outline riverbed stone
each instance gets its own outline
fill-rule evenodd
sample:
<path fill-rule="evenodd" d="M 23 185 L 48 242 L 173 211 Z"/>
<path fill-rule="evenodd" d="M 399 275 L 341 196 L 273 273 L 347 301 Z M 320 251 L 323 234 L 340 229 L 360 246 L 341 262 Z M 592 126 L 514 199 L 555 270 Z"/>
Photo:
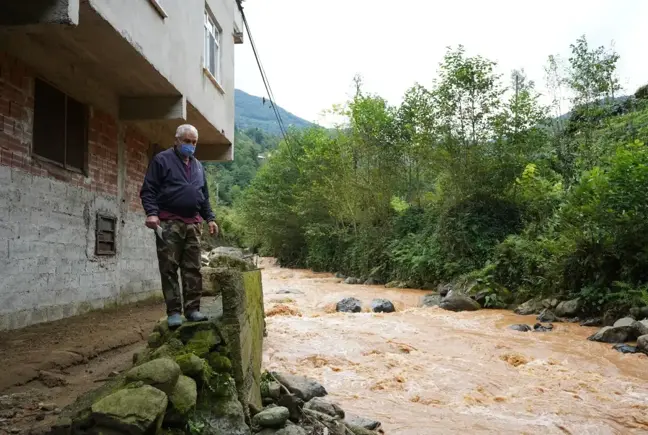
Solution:
<path fill-rule="evenodd" d="M 646 307 L 634 307 L 630 309 L 630 313 L 635 319 L 640 320 L 648 319 L 648 306 L 644 306 Z"/>
<path fill-rule="evenodd" d="M 276 405 L 285 407 L 289 410 L 290 414 L 290 420 L 294 422 L 299 422 L 302 416 L 302 410 L 304 406 L 304 400 L 293 394 L 285 394 L 280 396 L 280 398 L 276 401 Z"/>
<path fill-rule="evenodd" d="M 534 332 L 548 332 L 553 330 L 554 326 L 550 323 L 546 324 L 536 323 L 533 328 Z"/>
<path fill-rule="evenodd" d="M 307 402 L 316 397 L 323 397 L 328 394 L 325 388 L 315 380 L 302 376 L 272 372 L 273 376 L 293 394 L 304 401 Z"/>
<path fill-rule="evenodd" d="M 344 280 L 344 284 L 353 285 L 361 284 L 363 282 L 359 279 L 354 277 L 348 277 Z"/>
<path fill-rule="evenodd" d="M 532 329 L 529 325 L 523 324 L 513 324 L 515 325 L 511 325 L 507 328 L 509 329 L 520 332 L 527 332 L 532 331 Z"/>
<path fill-rule="evenodd" d="M 545 307 L 540 313 L 536 319 L 540 322 L 554 322 L 559 321 L 558 317 L 549 309 Z"/>
<path fill-rule="evenodd" d="M 616 321 L 613 325 L 613 327 L 630 326 L 635 322 L 635 319 L 634 319 L 630 317 L 625 317 Z"/>
<path fill-rule="evenodd" d="M 374 299 L 371 303 L 372 311 L 378 313 L 390 313 L 395 312 L 395 308 L 392 302 L 386 299 Z"/>
<path fill-rule="evenodd" d="M 438 306 L 443 298 L 438 294 L 429 294 L 424 296 L 423 297 L 421 301 L 421 306 L 426 307 L 431 307 Z"/>
<path fill-rule="evenodd" d="M 253 426 L 267 428 L 280 428 L 286 423 L 290 416 L 290 412 L 287 408 L 280 406 L 270 407 L 263 410 L 254 416 L 252 420 Z"/>
<path fill-rule="evenodd" d="M 308 401 L 304 406 L 304 408 L 314 410 L 328 415 L 332 417 L 337 417 L 341 419 L 345 419 L 345 413 L 343 409 L 338 405 L 320 397 L 316 397 Z"/>
<path fill-rule="evenodd" d="M 126 380 L 130 382 L 136 382 L 140 381 L 145 384 L 150 385 L 168 394 L 172 392 L 181 373 L 181 369 L 176 362 L 168 358 L 160 358 L 148 362 L 133 368 L 126 373 Z"/>
<path fill-rule="evenodd" d="M 456 312 L 467 311 L 475 311 L 481 308 L 479 304 L 475 301 L 469 297 L 464 295 L 454 293 L 447 296 L 443 299 L 439 305 L 443 309 Z"/>
<path fill-rule="evenodd" d="M 627 353 L 631 354 L 638 353 L 639 351 L 637 347 L 619 343 L 614 345 L 613 348 L 614 349 L 622 353 Z"/>
<path fill-rule="evenodd" d="M 638 337 L 645 335 L 648 335 L 648 320 L 643 320 L 641 321 L 635 321 L 631 326 L 633 327 L 635 336 Z"/>
<path fill-rule="evenodd" d="M 565 301 L 560 302 L 556 307 L 554 311 L 555 315 L 559 317 L 574 317 L 578 315 L 582 307 L 582 303 L 580 299 L 576 298 L 571 300 Z"/>
<path fill-rule="evenodd" d="M 597 318 L 592 318 L 584 320 L 580 322 L 580 326 L 590 327 L 593 326 L 601 326 L 603 323 L 603 318 L 601 317 L 595 317 Z"/>
<path fill-rule="evenodd" d="M 528 315 L 537 314 L 545 308 L 541 300 L 537 299 L 531 299 L 520 305 L 514 310 L 515 313 L 521 315 Z"/>
<path fill-rule="evenodd" d="M 359 416 L 352 414 L 347 414 L 344 420 L 345 423 L 350 426 L 355 426 L 359 427 L 373 431 L 377 431 L 381 426 L 381 422 L 371 419 Z"/>
<path fill-rule="evenodd" d="M 647 334 L 639 337 L 638 336 L 637 343 L 637 349 L 642 352 L 648 354 L 648 334 Z"/>
<path fill-rule="evenodd" d="M 353 313 L 357 313 L 362 311 L 362 306 L 361 301 L 356 298 L 350 297 L 343 299 L 336 304 L 336 311 L 341 312 Z"/>
<path fill-rule="evenodd" d="M 609 343 L 623 343 L 627 341 L 633 332 L 632 326 L 625 326 L 613 327 L 607 326 L 602 328 L 597 332 L 588 338 L 588 340 L 593 341 Z"/>
<path fill-rule="evenodd" d="M 380 284 L 379 280 L 376 279 L 372 277 L 371 277 L 364 281 L 364 285 L 371 286 L 378 285 Z"/>
<path fill-rule="evenodd" d="M 167 395 L 158 389 L 148 385 L 143 385 L 139 387 L 122 389 L 100 400 L 91 406 L 92 418 L 99 425 L 123 433 L 136 435 L 147 433 L 160 425 L 168 403 Z"/>

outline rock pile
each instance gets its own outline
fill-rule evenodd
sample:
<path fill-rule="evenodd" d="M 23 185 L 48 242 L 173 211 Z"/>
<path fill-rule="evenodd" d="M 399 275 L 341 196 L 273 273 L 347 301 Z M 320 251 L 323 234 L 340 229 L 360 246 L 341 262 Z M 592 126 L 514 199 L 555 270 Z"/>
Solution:
<path fill-rule="evenodd" d="M 587 339 L 593 341 L 608 343 L 620 344 L 637 340 L 636 351 L 648 354 L 648 319 L 640 321 L 638 321 L 630 317 L 626 317 L 616 321 L 613 326 L 605 326 Z M 625 353 L 632 353 L 632 346 L 616 346 L 615 349 Z"/>
<path fill-rule="evenodd" d="M 327 433 L 331 435 L 372 435 L 382 431 L 380 422 L 346 414 L 344 410 L 336 404 L 325 399 L 327 392 L 323 386 L 315 381 L 305 377 L 273 372 L 264 374 L 261 386 L 261 391 L 265 407 L 252 417 L 252 429 L 260 435 L 302 435 Z"/>
<path fill-rule="evenodd" d="M 216 321 L 193 322 L 184 324 L 175 331 L 169 330 L 166 319 L 161 319 L 148 339 L 149 347 L 134 355 L 134 366 L 98 389 L 80 397 L 77 401 L 62 411 L 53 433 L 59 435 L 126 433 L 133 435 L 146 434 L 187 434 L 191 433 L 245 435 L 251 432 L 245 420 L 245 412 L 238 398 L 227 346 Z"/>

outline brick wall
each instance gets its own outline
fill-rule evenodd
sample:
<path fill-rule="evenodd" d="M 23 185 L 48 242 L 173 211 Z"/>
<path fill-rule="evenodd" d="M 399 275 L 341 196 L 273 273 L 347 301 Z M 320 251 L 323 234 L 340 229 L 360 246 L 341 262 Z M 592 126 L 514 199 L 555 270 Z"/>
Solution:
<path fill-rule="evenodd" d="M 156 265 L 153 233 L 143 226 L 144 216 L 139 200 L 139 188 L 146 169 L 148 140 L 133 128 L 120 125 L 112 116 L 96 108 L 91 108 L 88 132 L 88 173 L 84 174 L 68 171 L 31 154 L 34 107 L 34 78 L 37 73 L 16 59 L 0 52 L 0 309 L 0 330 L 16 328 L 39 322 L 58 319 L 110 304 L 136 300 L 158 292 L 160 285 Z M 100 211 L 117 217 L 117 256 L 95 256 L 95 236 L 96 214 Z"/>

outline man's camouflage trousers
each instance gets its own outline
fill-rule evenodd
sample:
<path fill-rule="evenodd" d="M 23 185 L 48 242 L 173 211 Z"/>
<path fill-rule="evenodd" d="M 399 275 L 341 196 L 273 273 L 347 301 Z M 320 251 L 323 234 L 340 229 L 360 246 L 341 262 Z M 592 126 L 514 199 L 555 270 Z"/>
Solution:
<path fill-rule="evenodd" d="M 156 236 L 157 251 L 162 287 L 167 309 L 167 314 L 182 313 L 182 302 L 178 279 L 178 267 L 181 275 L 185 313 L 199 310 L 202 287 L 201 264 L 201 253 L 200 240 L 202 229 L 202 224 L 186 224 L 180 221 L 161 221 L 162 234 L 163 240 Z"/>

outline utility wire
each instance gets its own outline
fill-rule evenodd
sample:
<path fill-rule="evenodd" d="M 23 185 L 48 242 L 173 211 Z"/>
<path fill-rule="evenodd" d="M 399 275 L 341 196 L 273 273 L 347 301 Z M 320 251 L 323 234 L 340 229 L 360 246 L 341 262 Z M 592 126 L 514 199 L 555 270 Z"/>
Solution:
<path fill-rule="evenodd" d="M 243 21 L 255 58 L 262 79 L 267 93 L 280 130 L 285 142 L 287 143 L 290 155 L 294 159 L 290 142 L 288 138 L 288 133 L 280 113 L 266 73 L 261 62 L 250 28 L 247 18 L 242 7 L 241 0 L 237 0 L 237 4 L 241 13 Z"/>

